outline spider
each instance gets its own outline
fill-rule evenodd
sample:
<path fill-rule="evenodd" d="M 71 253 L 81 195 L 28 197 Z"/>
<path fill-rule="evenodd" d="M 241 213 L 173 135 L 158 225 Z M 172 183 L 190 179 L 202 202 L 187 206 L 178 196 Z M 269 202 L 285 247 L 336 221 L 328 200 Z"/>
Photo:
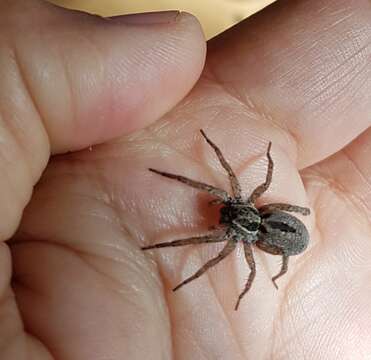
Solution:
<path fill-rule="evenodd" d="M 309 240 L 309 234 L 304 224 L 299 219 L 286 212 L 295 212 L 304 215 L 310 215 L 309 208 L 283 203 L 271 203 L 257 208 L 254 203 L 269 187 L 271 183 L 273 170 L 273 161 L 270 154 L 271 142 L 269 142 L 266 154 L 268 161 L 268 169 L 264 183 L 256 187 L 248 198 L 243 198 L 240 184 L 234 172 L 220 150 L 206 135 L 204 131 L 199 130 L 206 141 L 214 150 L 222 166 L 226 170 L 231 184 L 232 196 L 222 189 L 178 175 L 157 170 L 150 168 L 149 170 L 164 177 L 176 180 L 192 187 L 206 192 L 215 197 L 209 204 L 221 204 L 219 226 L 223 232 L 212 232 L 203 236 L 191 237 L 142 247 L 142 250 L 146 250 L 195 244 L 225 242 L 224 246 L 218 255 L 207 262 L 195 273 L 176 286 L 172 291 L 177 291 L 183 286 L 196 279 L 225 258 L 235 249 L 238 242 L 242 242 L 246 261 L 251 270 L 244 288 L 240 294 L 234 308 L 237 310 L 244 295 L 249 291 L 256 274 L 256 268 L 252 248 L 252 244 L 265 252 L 275 255 L 282 255 L 282 261 L 281 269 L 272 279 L 274 286 L 278 289 L 276 280 L 287 272 L 289 257 L 303 252 L 307 247 Z"/>

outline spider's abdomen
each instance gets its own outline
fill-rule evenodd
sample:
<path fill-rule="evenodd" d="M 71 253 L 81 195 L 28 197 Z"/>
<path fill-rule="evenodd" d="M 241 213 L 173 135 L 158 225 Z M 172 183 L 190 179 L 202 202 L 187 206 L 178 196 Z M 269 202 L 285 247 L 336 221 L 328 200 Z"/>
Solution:
<path fill-rule="evenodd" d="M 258 231 L 261 221 L 259 213 L 255 208 L 246 204 L 238 203 L 229 203 L 222 207 L 220 211 L 220 224 L 235 227 L 241 231 L 247 233 L 254 233 Z"/>
<path fill-rule="evenodd" d="M 289 256 L 298 254 L 302 252 L 307 248 L 309 240 L 309 234 L 304 224 L 299 219 L 292 215 L 281 211 L 275 211 L 263 215 L 259 235 L 259 241 L 255 244 L 263 250 L 272 254 L 284 254 Z"/>

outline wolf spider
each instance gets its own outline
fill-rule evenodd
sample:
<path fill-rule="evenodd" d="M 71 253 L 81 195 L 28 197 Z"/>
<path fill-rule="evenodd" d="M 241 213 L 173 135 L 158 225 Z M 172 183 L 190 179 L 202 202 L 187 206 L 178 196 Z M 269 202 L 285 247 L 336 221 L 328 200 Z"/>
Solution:
<path fill-rule="evenodd" d="M 262 250 L 268 253 L 282 256 L 282 263 L 280 271 L 272 279 L 274 286 L 278 289 L 276 280 L 287 272 L 289 256 L 296 255 L 304 251 L 307 247 L 309 240 L 309 234 L 304 224 L 297 218 L 286 212 L 295 212 L 304 215 L 310 215 L 309 208 L 283 203 L 271 203 L 257 208 L 254 203 L 269 187 L 271 183 L 273 170 L 273 161 L 270 154 L 271 142 L 269 143 L 266 155 L 268 159 L 268 167 L 265 182 L 258 186 L 247 199 L 243 198 L 240 184 L 234 172 L 219 149 L 206 135 L 204 131 L 199 130 L 206 141 L 214 150 L 222 166 L 227 172 L 230 182 L 233 196 L 231 196 L 224 190 L 186 177 L 157 170 L 151 168 L 148 170 L 165 177 L 176 180 L 192 187 L 206 192 L 215 197 L 210 204 L 221 204 L 219 226 L 225 230 L 221 233 L 213 232 L 202 236 L 192 237 L 142 247 L 142 250 L 207 243 L 227 242 L 224 247 L 217 256 L 205 263 L 198 271 L 175 287 L 174 292 L 186 284 L 196 279 L 225 258 L 234 250 L 239 241 L 243 243 L 245 257 L 250 270 L 250 274 L 243 290 L 239 296 L 234 310 L 237 310 L 243 297 L 251 287 L 256 274 L 256 268 L 252 248 L 253 244 Z"/>

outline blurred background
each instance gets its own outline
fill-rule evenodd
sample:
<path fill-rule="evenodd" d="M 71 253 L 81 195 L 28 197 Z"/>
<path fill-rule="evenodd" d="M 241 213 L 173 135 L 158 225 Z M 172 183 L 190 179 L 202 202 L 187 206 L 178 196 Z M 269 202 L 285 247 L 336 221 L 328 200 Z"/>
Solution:
<path fill-rule="evenodd" d="M 49 0 L 58 5 L 74 9 L 76 9 L 103 16 L 109 16 L 133 13 L 166 10 L 178 10 L 190 12 L 198 18 L 202 25 L 208 39 L 223 31 L 266 6 L 276 0 L 135 0 L 135 1 L 121 0 Z"/>

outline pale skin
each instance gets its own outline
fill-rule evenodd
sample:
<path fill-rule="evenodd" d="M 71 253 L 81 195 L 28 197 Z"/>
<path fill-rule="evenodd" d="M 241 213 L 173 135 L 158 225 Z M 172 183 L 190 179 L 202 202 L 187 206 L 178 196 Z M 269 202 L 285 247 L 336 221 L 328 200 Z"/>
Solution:
<path fill-rule="evenodd" d="M 178 359 L 332 359 L 365 359 L 371 352 L 371 229 L 370 225 L 371 199 L 371 96 L 370 28 L 371 6 L 370 1 L 282 1 L 210 42 L 204 66 L 205 44 L 198 23 L 188 15 L 177 16 L 160 25 L 126 25 L 124 20 L 108 21 L 51 7 L 41 1 L 1 1 L 0 6 L 0 117 L 1 123 L 0 236 L 3 241 L 0 251 L 0 358 L 22 360 Z M 257 271 L 254 284 L 235 313 L 234 303 L 249 274 L 242 247 L 198 279 L 173 294 L 172 287 L 191 274 L 220 250 L 220 243 L 165 249 L 151 253 L 141 251 L 140 247 L 177 238 L 201 235 L 217 222 L 217 205 L 209 206 L 209 196 L 148 171 L 149 167 L 181 174 L 228 190 L 228 179 L 205 142 L 198 136 L 200 127 L 219 145 L 241 182 L 242 191 L 247 194 L 265 179 L 266 167 L 265 149 L 270 140 L 275 167 L 271 187 L 259 201 L 266 203 L 291 203 L 312 208 L 311 216 L 302 217 L 312 237 L 307 252 L 291 258 L 288 272 L 277 281 L 279 291 L 272 286 L 271 278 L 280 268 L 279 258 L 254 249 Z"/>

